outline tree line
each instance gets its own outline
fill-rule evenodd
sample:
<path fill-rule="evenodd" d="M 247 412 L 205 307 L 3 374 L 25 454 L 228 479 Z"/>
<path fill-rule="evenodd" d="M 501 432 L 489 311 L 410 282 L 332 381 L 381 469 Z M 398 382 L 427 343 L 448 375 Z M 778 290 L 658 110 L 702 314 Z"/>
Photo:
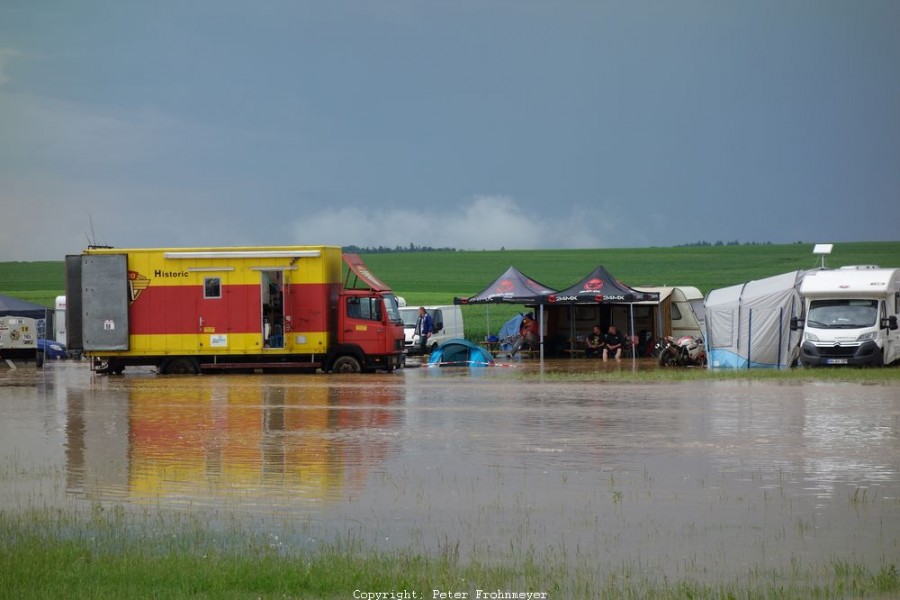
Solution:
<path fill-rule="evenodd" d="M 363 246 L 351 245 L 342 247 L 343 252 L 348 253 L 363 254 L 417 252 L 456 252 L 457 248 L 447 247 L 433 247 L 411 243 L 407 246 L 398 245 L 393 247 L 383 246 Z"/>
<path fill-rule="evenodd" d="M 701 241 L 679 244 L 674 247 L 709 247 L 732 246 L 747 245 L 745 246 L 768 245 L 772 245 L 772 241 L 760 242 L 753 241 L 741 242 L 738 240 L 729 241 L 725 242 L 721 240 L 714 242 L 710 242 L 702 239 Z M 801 244 L 803 242 L 796 242 L 797 244 Z"/>

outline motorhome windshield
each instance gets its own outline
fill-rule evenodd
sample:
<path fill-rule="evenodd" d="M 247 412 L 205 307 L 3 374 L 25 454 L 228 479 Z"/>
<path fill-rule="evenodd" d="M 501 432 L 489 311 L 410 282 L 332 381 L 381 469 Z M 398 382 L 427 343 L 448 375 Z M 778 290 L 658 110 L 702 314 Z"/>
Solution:
<path fill-rule="evenodd" d="M 840 300 L 819 300 L 811 302 L 806 322 L 808 326 L 820 329 L 854 329 L 873 326 L 876 322 L 878 311 L 878 302 L 874 300 L 844 299 Z"/>

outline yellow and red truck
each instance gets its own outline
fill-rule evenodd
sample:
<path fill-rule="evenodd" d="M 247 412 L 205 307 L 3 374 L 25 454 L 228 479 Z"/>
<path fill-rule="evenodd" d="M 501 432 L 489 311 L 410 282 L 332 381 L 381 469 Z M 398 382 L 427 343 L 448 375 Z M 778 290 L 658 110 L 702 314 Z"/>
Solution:
<path fill-rule="evenodd" d="M 285 369 L 355 372 L 381 369 L 390 371 L 401 365 L 404 345 L 403 327 L 395 294 L 366 268 L 358 255 L 343 255 L 339 246 L 276 246 L 248 247 L 145 249 L 87 248 L 82 254 L 66 256 L 68 348 L 85 353 L 95 371 L 119 374 L 128 366 L 151 365 L 166 374 L 194 374 L 210 370 Z"/>

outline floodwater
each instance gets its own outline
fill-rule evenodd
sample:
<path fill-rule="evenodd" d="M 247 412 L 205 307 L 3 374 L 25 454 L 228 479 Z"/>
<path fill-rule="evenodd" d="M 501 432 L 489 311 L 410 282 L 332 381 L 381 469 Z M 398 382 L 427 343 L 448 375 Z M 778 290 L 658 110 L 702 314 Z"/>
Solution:
<path fill-rule="evenodd" d="M 181 377 L 135 371 L 120 377 L 93 376 L 84 362 L 51 363 L 43 370 L 0 371 L 0 512 L 15 513 L 36 505 L 66 507 L 104 503 L 143 511 L 205 511 L 259 528 L 278 527 L 280 545 L 299 547 L 311 541 L 352 537 L 372 547 L 485 556 L 515 549 L 591 562 L 613 571 L 629 564 L 666 577 L 730 577 L 754 570 L 841 560 L 877 568 L 900 558 L 900 386 L 879 384 L 716 381 L 665 383 L 578 383 L 552 376 L 567 369 L 632 368 L 631 363 L 570 361 L 546 364 L 522 362 L 507 368 L 465 369 L 408 368 L 389 375 L 237 375 Z"/>

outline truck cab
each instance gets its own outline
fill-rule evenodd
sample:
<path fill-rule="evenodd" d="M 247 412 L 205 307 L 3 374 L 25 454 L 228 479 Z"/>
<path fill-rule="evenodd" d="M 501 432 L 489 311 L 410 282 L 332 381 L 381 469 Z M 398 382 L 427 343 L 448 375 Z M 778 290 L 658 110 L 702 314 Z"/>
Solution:
<path fill-rule="evenodd" d="M 373 274 L 356 254 L 343 254 L 343 261 L 347 268 L 343 285 L 340 290 L 336 322 L 337 343 L 331 348 L 325 361 L 324 370 L 329 372 L 348 373 L 381 369 L 392 371 L 402 365 L 404 345 L 403 323 L 400 315 L 398 299 L 387 286 Z"/>
<path fill-rule="evenodd" d="M 804 303 L 803 333 L 800 360 L 804 366 L 835 365 L 885 365 L 900 360 L 900 337 L 897 332 L 898 326 L 897 317 L 900 312 L 900 269 L 882 269 L 872 266 L 852 266 L 839 269 L 815 271 L 805 276 L 800 288 Z M 795 321 L 791 327 L 799 327 Z"/>
<path fill-rule="evenodd" d="M 326 370 L 336 372 L 359 372 L 365 370 L 383 369 L 391 371 L 401 365 L 403 348 L 403 327 L 396 296 L 390 292 L 371 290 L 346 289 L 341 291 L 337 321 L 338 344 L 334 347 L 327 361 Z"/>

